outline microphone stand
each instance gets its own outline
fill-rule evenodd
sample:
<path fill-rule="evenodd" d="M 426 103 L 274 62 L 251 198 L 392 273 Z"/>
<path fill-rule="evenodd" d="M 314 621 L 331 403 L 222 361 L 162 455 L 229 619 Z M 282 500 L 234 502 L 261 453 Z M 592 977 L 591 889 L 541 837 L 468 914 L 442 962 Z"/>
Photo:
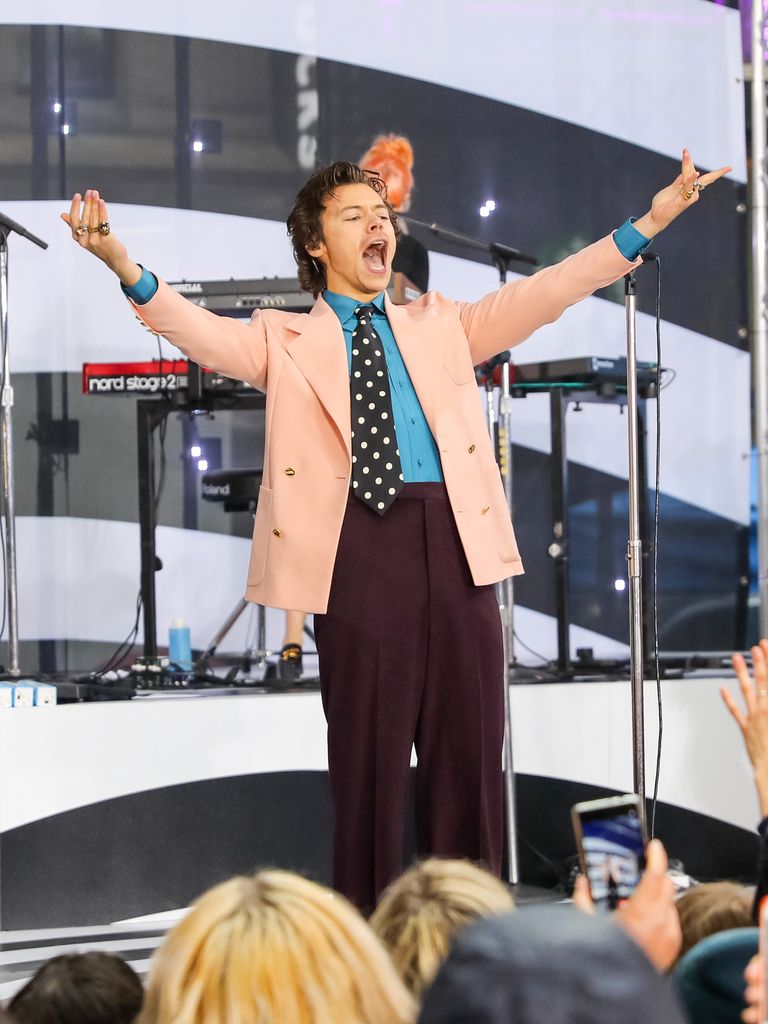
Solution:
<path fill-rule="evenodd" d="M 2 458 L 2 489 L 5 519 L 8 627 L 9 631 L 9 675 L 15 678 L 20 677 L 18 621 L 18 588 L 15 522 L 15 498 L 13 454 L 12 413 L 14 395 L 11 383 L 7 326 L 8 306 L 8 236 L 14 232 L 26 238 L 43 249 L 47 249 L 47 244 L 12 219 L 0 213 L 0 346 L 2 350 L 2 384 L 0 388 L 0 447 Z"/>
<path fill-rule="evenodd" d="M 504 660 L 504 710 L 505 718 L 504 741 L 504 787 L 507 833 L 507 850 L 508 856 L 507 875 L 510 885 L 517 886 L 520 881 L 516 798 L 513 756 L 510 686 L 512 678 L 511 664 L 515 664 L 513 615 L 514 601 L 512 578 L 508 578 L 496 586 L 502 629 Z M 510 356 L 508 349 L 476 368 L 478 383 L 485 383 L 488 425 L 492 444 L 496 453 L 510 514 L 512 514 L 512 454 L 511 431 Z M 505 284 L 510 263 L 515 261 L 536 265 L 540 262 L 537 258 L 500 243 L 483 241 L 433 223 L 429 224 L 407 215 L 401 215 L 406 222 L 427 230 L 445 240 L 487 252 L 500 275 L 500 286 Z M 496 413 L 494 398 L 494 369 L 497 365 L 501 367 L 501 395 L 499 410 L 497 444 Z"/>
<path fill-rule="evenodd" d="M 466 247 L 478 249 L 487 252 L 492 256 L 494 265 L 498 267 L 502 276 L 501 284 L 505 282 L 509 263 L 515 261 L 526 263 L 535 266 L 539 266 L 540 260 L 515 248 L 496 242 L 488 242 L 442 226 L 436 223 L 429 223 L 404 214 L 398 214 L 398 217 L 413 225 L 429 231 L 438 237 L 449 242 L 454 242 Z M 499 261 L 503 261 L 503 270 L 499 265 Z"/>
<path fill-rule="evenodd" d="M 628 444 L 629 536 L 626 556 L 628 565 L 629 589 L 630 678 L 631 684 L 633 768 L 634 790 L 641 802 L 641 812 L 644 820 L 646 804 L 644 726 L 644 671 L 645 667 L 642 596 L 642 575 L 643 555 L 640 519 L 641 488 L 647 484 L 639 478 L 637 364 L 636 343 L 636 293 L 637 287 L 634 270 L 624 276 L 627 347 L 627 418 Z"/>

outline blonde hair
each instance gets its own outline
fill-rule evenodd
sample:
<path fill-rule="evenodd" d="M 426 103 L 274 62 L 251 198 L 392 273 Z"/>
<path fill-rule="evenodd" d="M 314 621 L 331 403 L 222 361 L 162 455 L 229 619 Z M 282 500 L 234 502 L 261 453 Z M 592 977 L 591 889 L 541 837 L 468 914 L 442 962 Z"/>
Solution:
<path fill-rule="evenodd" d="M 415 1014 L 414 1003 L 395 972 L 385 950 L 358 912 L 341 895 L 289 872 L 268 870 L 251 877 L 236 877 L 207 891 L 169 934 L 155 955 L 138 1024 L 411 1024 Z"/>
<path fill-rule="evenodd" d="M 753 891 L 731 882 L 722 881 L 698 885 L 684 893 L 676 902 L 682 933 L 682 945 L 678 959 L 699 942 L 705 938 L 718 932 L 753 925 L 752 910 Z"/>
<path fill-rule="evenodd" d="M 395 967 L 408 988 L 419 1000 L 450 951 L 451 944 L 460 930 L 475 920 L 507 912 L 514 908 L 514 901 L 509 891 L 499 879 L 469 861 L 430 858 L 408 870 L 385 891 L 371 919 L 371 927 L 389 950 Z"/>
<path fill-rule="evenodd" d="M 414 159 L 413 149 L 410 142 L 406 137 L 390 134 L 377 136 L 358 163 L 362 168 L 377 172 L 387 185 L 389 201 L 395 210 L 403 210 L 406 205 L 414 186 L 414 180 L 412 171 Z"/>

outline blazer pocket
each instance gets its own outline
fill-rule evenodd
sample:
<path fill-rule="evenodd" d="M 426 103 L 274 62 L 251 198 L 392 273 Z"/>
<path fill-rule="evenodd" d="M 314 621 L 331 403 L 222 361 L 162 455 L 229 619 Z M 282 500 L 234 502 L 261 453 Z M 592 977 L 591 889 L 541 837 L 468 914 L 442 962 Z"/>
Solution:
<path fill-rule="evenodd" d="M 254 586 L 261 583 L 265 574 L 271 534 L 273 492 L 271 488 L 260 486 L 253 535 L 251 555 L 247 580 L 249 586 Z"/>

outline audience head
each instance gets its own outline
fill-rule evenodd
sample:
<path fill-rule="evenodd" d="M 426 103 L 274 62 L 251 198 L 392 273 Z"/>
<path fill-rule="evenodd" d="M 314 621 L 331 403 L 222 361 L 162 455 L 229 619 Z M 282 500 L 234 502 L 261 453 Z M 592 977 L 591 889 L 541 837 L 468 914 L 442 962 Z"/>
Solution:
<path fill-rule="evenodd" d="M 461 929 L 480 918 L 509 911 L 515 906 L 510 892 L 499 879 L 468 861 L 431 858 L 411 868 L 390 885 L 383 895 L 371 919 L 373 929 L 389 950 L 395 966 L 408 988 L 419 998 L 430 983 L 449 951 L 452 941 Z"/>
<path fill-rule="evenodd" d="M 606 916 L 585 915 L 570 907 L 528 907 L 511 914 L 484 920 L 461 932 L 424 1000 L 418 1024 L 542 1024 L 650 1024 L 684 1024 L 667 978 L 659 973 L 631 938 Z"/>
<path fill-rule="evenodd" d="M 414 182 L 412 171 L 414 156 L 412 147 L 407 137 L 391 134 L 376 137 L 370 147 L 359 161 L 361 167 L 379 174 L 387 185 L 389 200 L 395 210 L 405 212 L 409 209 Z"/>
<path fill-rule="evenodd" d="M 15 1024 L 132 1024 L 141 1009 L 143 994 L 141 982 L 131 967 L 118 957 L 107 953 L 95 952 L 58 956 L 46 962 L 8 1004 L 8 1010 Z"/>
<path fill-rule="evenodd" d="M 681 957 L 700 941 L 718 932 L 732 929 L 749 927 L 753 924 L 752 913 L 753 894 L 751 890 L 731 882 L 723 881 L 698 885 L 687 891 L 677 900 L 676 905 L 680 920 L 683 940 L 680 955 Z"/>
<path fill-rule="evenodd" d="M 675 985 L 691 1019 L 698 1024 L 739 1024 L 745 1005 L 745 969 L 758 948 L 758 928 L 746 927 L 717 933 L 702 940 L 681 959 L 674 971 Z"/>
<path fill-rule="evenodd" d="M 323 887 L 286 871 L 268 870 L 251 877 L 236 877 L 210 890 L 198 900 L 157 951 L 148 982 L 142 1024 L 313 1024 L 405 1024 L 413 1019 L 414 1003 L 392 966 L 387 953 L 362 917 L 344 898 Z"/>

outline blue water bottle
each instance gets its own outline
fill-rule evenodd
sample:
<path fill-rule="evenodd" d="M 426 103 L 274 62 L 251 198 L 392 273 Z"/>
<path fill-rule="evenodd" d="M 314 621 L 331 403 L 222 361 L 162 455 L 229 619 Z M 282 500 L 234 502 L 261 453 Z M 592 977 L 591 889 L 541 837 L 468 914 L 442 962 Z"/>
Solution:
<path fill-rule="evenodd" d="M 170 668 L 188 672 L 193 669 L 190 630 L 183 619 L 174 619 L 169 632 L 168 655 L 169 653 Z"/>

